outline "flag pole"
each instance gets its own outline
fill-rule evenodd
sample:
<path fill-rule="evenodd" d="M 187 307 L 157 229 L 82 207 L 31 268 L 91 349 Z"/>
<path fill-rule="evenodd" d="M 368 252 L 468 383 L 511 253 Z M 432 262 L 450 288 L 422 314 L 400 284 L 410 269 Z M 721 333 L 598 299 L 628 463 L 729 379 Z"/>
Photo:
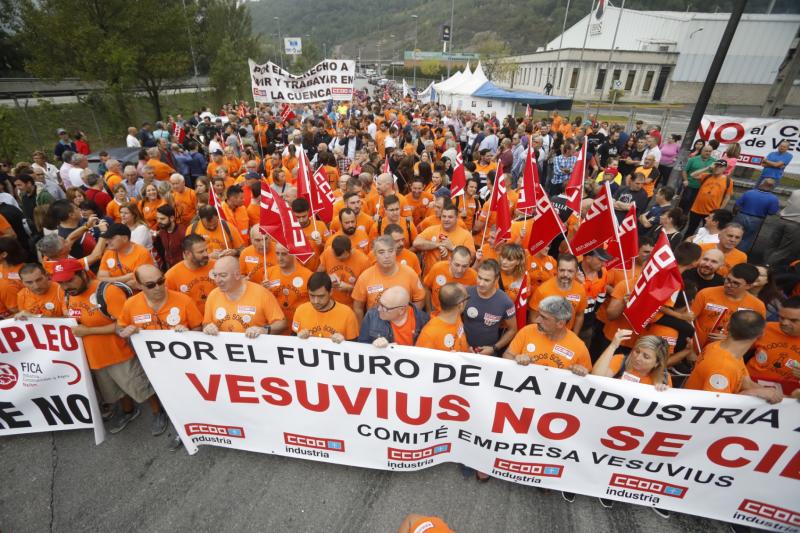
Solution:
<path fill-rule="evenodd" d="M 626 288 L 626 293 L 630 295 L 630 284 L 628 278 L 628 271 L 622 246 L 619 231 L 618 222 L 615 214 L 612 210 L 611 215 L 613 223 L 615 236 L 620 255 Z M 610 184 L 607 180 L 604 185 L 610 206 L 612 197 L 610 189 Z"/>
<path fill-rule="evenodd" d="M 496 173 L 495 178 L 492 189 L 490 193 L 490 197 L 488 206 L 487 211 L 487 217 L 486 222 L 484 226 L 480 248 L 478 248 L 482 250 L 485 240 L 490 218 L 491 217 L 492 203 L 494 198 L 495 192 L 495 188 L 498 187 L 498 179 L 504 177 Z"/>
<path fill-rule="evenodd" d="M 221 232 L 226 249 L 226 251 L 230 249 L 227 239 L 224 225 L 225 221 L 221 214 L 219 202 L 219 198 L 218 198 L 213 190 L 213 185 L 209 190 L 214 199 L 214 206 L 218 216 L 219 222 L 221 226 Z"/>

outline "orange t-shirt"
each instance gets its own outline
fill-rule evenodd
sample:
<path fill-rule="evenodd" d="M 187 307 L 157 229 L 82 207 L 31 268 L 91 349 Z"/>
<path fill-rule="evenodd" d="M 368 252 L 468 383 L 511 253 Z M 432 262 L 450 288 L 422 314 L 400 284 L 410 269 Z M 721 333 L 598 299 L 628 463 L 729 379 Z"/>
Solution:
<path fill-rule="evenodd" d="M 345 235 L 342 230 L 337 231 L 337 233 L 330 235 L 325 243 L 325 248 L 331 248 L 333 239 L 338 236 L 346 236 L 350 240 L 351 246 L 351 250 L 358 250 L 365 254 L 369 254 L 371 247 L 371 240 L 369 236 L 358 228 L 352 235 Z"/>
<path fill-rule="evenodd" d="M 249 216 L 246 207 L 240 206 L 234 210 L 229 206 L 227 202 L 222 202 L 221 211 L 225 216 L 230 225 L 234 226 L 236 230 L 241 238 L 242 242 L 246 245 L 250 244 L 249 232 L 250 228 Z"/>
<path fill-rule="evenodd" d="M 112 218 L 115 223 L 121 223 L 121 215 L 120 213 L 121 205 L 116 199 L 112 199 L 106 206 L 106 215 Z"/>
<path fill-rule="evenodd" d="M 114 189 L 122 182 L 123 176 L 119 174 L 109 171 L 107 171 L 104 176 L 104 180 L 106 184 L 109 191 L 113 191 L 109 194 L 113 194 Z"/>
<path fill-rule="evenodd" d="M 576 321 L 576 317 L 583 314 L 587 306 L 587 296 L 584 286 L 576 280 L 573 280 L 571 287 L 566 290 L 562 290 L 557 283 L 557 278 L 554 277 L 543 283 L 533 292 L 528 304 L 529 308 L 538 312 L 540 302 L 545 298 L 551 296 L 560 296 L 567 299 L 573 307 L 573 313 L 572 317 L 567 325 L 567 329 L 572 329 Z"/>
<path fill-rule="evenodd" d="M 394 341 L 396 344 L 406 346 L 413 346 L 414 344 L 413 334 L 416 327 L 416 318 L 414 314 L 414 311 L 410 305 L 407 310 L 407 317 L 405 323 L 401 326 L 396 325 L 395 323 L 390 321 L 390 325 L 392 329 Z"/>
<path fill-rule="evenodd" d="M 414 224 L 405 220 L 407 219 L 401 218 L 396 224 L 401 227 L 404 235 L 404 244 L 405 248 L 411 248 L 414 240 L 418 234 L 417 230 Z M 381 235 L 388 225 L 392 224 L 387 218 L 383 218 L 372 225 L 369 235 L 370 241 L 374 241 L 374 239 Z"/>
<path fill-rule="evenodd" d="M 608 278 L 608 284 L 614 286 L 621 282 L 625 282 L 625 270 L 619 268 L 615 269 L 607 270 Z M 633 270 L 629 269 L 627 270 L 628 280 L 631 291 L 632 291 L 641 272 L 641 267 L 636 263 Z"/>
<path fill-rule="evenodd" d="M 167 290 L 166 300 L 158 311 L 154 310 L 148 303 L 143 293 L 139 293 L 125 301 L 121 312 L 116 320 L 121 327 L 134 326 L 142 330 L 170 330 L 179 325 L 192 329 L 198 328 L 203 323 L 203 316 L 188 296 L 177 291 Z"/>
<path fill-rule="evenodd" d="M 0 263 L 0 314 L 5 314 L 16 308 L 17 302 L 17 295 L 24 287 L 20 279 L 19 272 L 24 264 L 10 265 L 6 263 Z"/>
<path fill-rule="evenodd" d="M 114 333 L 97 335 L 87 335 L 82 338 L 85 353 L 91 369 L 96 370 L 128 360 L 136 356 L 128 340 L 120 338 Z M 90 327 L 106 326 L 115 322 L 103 314 L 95 302 L 95 293 L 100 282 L 93 279 L 82 294 L 66 297 L 65 316 L 75 318 L 79 324 Z M 109 314 L 114 317 L 119 317 L 127 297 L 121 289 L 112 285 L 107 285 L 104 293 Z"/>
<path fill-rule="evenodd" d="M 504 291 L 514 303 L 515 303 L 523 282 L 527 277 L 528 281 L 528 294 L 531 295 L 531 288 L 530 278 L 528 272 L 524 272 L 523 275 L 517 278 L 512 278 L 511 275 L 501 272 L 500 279 Z"/>
<path fill-rule="evenodd" d="M 365 303 L 365 309 L 369 309 L 375 305 L 381 293 L 392 286 L 402 286 L 410 293 L 412 303 L 422 303 L 425 298 L 425 292 L 418 275 L 410 268 L 399 264 L 394 275 L 384 277 L 377 264 L 364 270 L 357 280 L 351 295 L 354 300 Z"/>
<path fill-rule="evenodd" d="M 619 379 L 635 382 L 647 385 L 654 385 L 653 377 L 649 374 L 645 375 L 633 369 L 630 369 L 623 372 Z M 622 354 L 615 354 L 612 358 L 609 365 L 611 371 L 616 375 L 621 369 L 625 356 Z M 666 383 L 668 386 L 672 386 L 671 376 L 667 373 L 666 376 Z"/>
<path fill-rule="evenodd" d="M 157 217 L 157 209 L 166 204 L 165 200 L 159 198 L 153 201 L 147 200 L 140 200 L 138 207 L 142 214 L 145 222 L 150 228 L 152 230 L 158 230 L 156 215 Z"/>
<path fill-rule="evenodd" d="M 581 365 L 589 371 L 592 367 L 591 360 L 588 349 L 578 336 L 570 330 L 566 330 L 564 338 L 556 342 L 551 340 L 543 334 L 539 332 L 536 323 L 526 326 L 517 332 L 508 348 L 509 352 L 516 355 L 527 354 L 530 358 L 532 364 L 560 368 L 567 368 L 575 364 Z"/>
<path fill-rule="evenodd" d="M 407 194 L 405 198 L 408 204 L 412 209 L 412 215 L 414 226 L 418 225 L 427 215 L 429 208 L 433 203 L 433 198 L 432 194 L 423 191 L 417 199 L 411 193 Z"/>
<path fill-rule="evenodd" d="M 221 251 L 231 248 L 236 249 L 241 248 L 244 244 L 240 235 L 233 223 L 227 223 L 228 227 L 230 231 L 225 232 L 223 228 L 225 221 L 219 220 L 217 226 L 213 231 L 209 230 L 203 225 L 202 221 L 187 227 L 186 235 L 192 234 L 192 228 L 195 228 L 194 233 L 202 236 L 206 239 L 208 252 Z"/>
<path fill-rule="evenodd" d="M 435 225 L 424 230 L 418 237 L 437 243 L 446 236 L 454 246 L 462 245 L 469 249 L 474 258 L 476 250 L 472 235 L 468 230 L 456 226 L 452 231 L 448 232 L 440 225 Z M 443 258 L 440 254 L 440 250 L 438 247 L 424 252 L 423 256 L 424 270 L 428 271 L 437 261 L 450 259 L 449 250 Z"/>
<path fill-rule="evenodd" d="M 197 200 L 195 190 L 186 187 L 182 193 L 172 191 L 172 195 L 175 207 L 176 215 L 176 223 L 185 225 L 189 225 L 195 216 L 197 207 Z"/>
<path fill-rule="evenodd" d="M 312 219 L 306 227 L 302 228 L 307 241 L 309 245 L 315 253 L 304 265 L 307 268 L 312 271 L 316 271 L 319 266 L 319 258 L 324 248 L 325 243 L 331 234 L 325 223 L 320 220 L 316 220 L 316 222 Z M 311 236 L 314 231 L 316 231 L 320 234 L 321 244 L 317 246 Z"/>
<path fill-rule="evenodd" d="M 214 265 L 214 261 L 210 260 L 207 265 L 194 269 L 190 269 L 183 260 L 169 269 L 165 274 L 166 286 L 169 290 L 177 291 L 189 296 L 201 313 L 204 312 L 206 300 L 211 291 L 215 289 L 216 285 L 209 275 Z"/>
<path fill-rule="evenodd" d="M 295 311 L 299 305 L 308 301 L 308 293 L 307 284 L 312 272 L 303 266 L 298 262 L 296 262 L 294 271 L 290 274 L 284 274 L 278 265 L 267 269 L 267 288 L 271 291 L 290 324 L 291 324 L 293 317 Z"/>
<path fill-rule="evenodd" d="M 728 275 L 733 266 L 738 264 L 747 263 L 748 259 L 747 254 L 735 248 L 729 252 L 724 254 L 724 264 L 720 266 L 717 272 L 720 276 L 724 277 Z M 700 246 L 703 253 L 709 250 L 717 247 L 717 243 L 707 243 Z"/>
<path fill-rule="evenodd" d="M 766 310 L 764 302 L 746 292 L 742 300 L 734 301 L 725 295 L 723 287 L 719 287 L 709 287 L 698 292 L 692 303 L 691 309 L 695 316 L 695 327 L 697 336 L 701 346 L 705 345 L 708 335 L 716 325 L 716 329 L 727 331 L 727 326 L 732 314 L 738 310 L 752 310 L 758 312 L 762 317 L 766 317 Z M 724 311 L 724 316 L 720 318 Z"/>
<path fill-rule="evenodd" d="M 151 254 L 141 245 L 134 243 L 130 243 L 132 249 L 127 253 L 121 253 L 117 251 L 106 250 L 101 258 L 99 273 L 107 272 L 110 277 L 116 277 L 126 275 L 134 272 L 137 267 L 147 264 L 153 264 L 153 260 Z"/>
<path fill-rule="evenodd" d="M 704 174 L 699 177 L 701 184 L 691 209 L 692 212 L 702 215 L 707 215 L 716 209 L 722 208 L 722 201 L 726 195 L 732 195 L 733 191 L 733 180 L 726 175 L 714 176 L 711 174 Z"/>
<path fill-rule="evenodd" d="M 364 253 L 359 250 L 351 250 L 349 257 L 345 260 L 341 260 L 336 257 L 331 247 L 327 247 L 324 251 L 321 257 L 321 265 L 333 280 L 339 280 L 349 285 L 354 286 L 361 273 L 369 267 L 369 261 Z M 336 301 L 349 306 L 353 303 L 351 291 L 343 291 L 337 288 L 335 282 L 332 295 Z"/>
<path fill-rule="evenodd" d="M 435 310 L 439 311 L 440 305 L 439 294 L 442 286 L 451 282 L 457 282 L 465 286 L 471 286 L 477 284 L 477 274 L 475 270 L 469 267 L 461 278 L 453 278 L 450 268 L 449 261 L 439 261 L 427 272 L 423 281 L 424 285 L 430 290 L 431 296 L 431 302 Z"/>
<path fill-rule="evenodd" d="M 409 529 L 409 533 L 422 533 L 426 532 L 431 533 L 453 533 L 446 523 L 439 517 L 429 516 L 419 518 L 416 522 L 414 522 Z"/>
<path fill-rule="evenodd" d="M 444 351 L 455 352 L 464 352 L 468 353 L 471 351 L 465 335 L 462 321 L 459 317 L 454 325 L 446 322 L 438 316 L 434 316 L 430 320 L 422 329 L 416 342 L 416 346 Z"/>
<path fill-rule="evenodd" d="M 352 309 L 345 305 L 334 301 L 333 307 L 325 312 L 317 311 L 310 302 L 303 303 L 295 311 L 291 326 L 292 330 L 296 333 L 307 329 L 312 337 L 330 338 L 334 334 L 339 333 L 347 340 L 357 340 L 359 333 L 359 328 L 357 319 Z"/>
<path fill-rule="evenodd" d="M 547 255 L 540 257 L 530 255 L 526 253 L 527 261 L 531 283 L 531 294 L 540 286 L 545 282 L 553 278 L 557 271 L 557 260 L 551 256 Z"/>
<path fill-rule="evenodd" d="M 621 281 L 615 285 L 611 295 L 601 307 L 598 311 L 598 317 L 604 322 L 603 333 L 607 340 L 613 339 L 618 329 L 625 329 L 632 330 L 631 326 L 624 314 L 620 314 L 620 316 L 613 320 L 608 319 L 607 314 L 607 308 L 611 300 L 624 300 L 627 289 L 625 282 Z M 621 345 L 627 347 L 632 347 L 634 342 L 633 338 L 622 342 Z"/>
<path fill-rule="evenodd" d="M 258 284 L 245 281 L 246 287 L 245 291 L 237 301 L 230 301 L 225 294 L 217 288 L 211 291 L 206 302 L 203 324 L 214 323 L 220 331 L 229 332 L 243 332 L 250 327 L 263 327 L 285 318 L 281 308 L 270 291 Z"/>
<path fill-rule="evenodd" d="M 275 247 L 268 243 L 267 246 L 266 254 L 257 252 L 254 245 L 247 246 L 239 255 L 240 269 L 243 275 L 247 276 L 248 280 L 260 284 L 264 279 L 266 270 L 278 264 Z M 265 256 L 266 258 L 266 267 L 265 264 Z"/>
<path fill-rule="evenodd" d="M 713 342 L 705 347 L 699 356 L 694 368 L 684 385 L 685 389 L 701 390 L 736 394 L 740 392 L 744 379 L 749 375 L 742 359 L 734 356 L 729 352 L 721 347 L 719 342 Z"/>
<path fill-rule="evenodd" d="M 656 323 L 651 322 L 642 334 L 642 336 L 651 335 L 660 337 L 668 344 L 668 355 L 673 355 L 675 348 L 678 338 L 678 331 L 671 327 Z"/>
<path fill-rule="evenodd" d="M 374 221 L 370 216 L 362 211 L 360 211 L 356 218 L 356 228 L 368 235 L 370 234 Z M 338 232 L 341 228 L 341 224 L 337 214 L 335 214 L 330 224 L 330 232 Z M 341 208 L 344 208 L 343 204 Z"/>
<path fill-rule="evenodd" d="M 782 332 L 779 323 L 771 322 L 766 325 L 764 333 L 755 345 L 755 356 L 748 361 L 747 367 L 751 374 L 758 377 L 770 377 L 776 380 L 791 381 L 797 381 L 792 372 L 792 368 L 800 368 L 800 337 L 792 337 Z"/>
<path fill-rule="evenodd" d="M 26 287 L 19 292 L 17 298 L 17 310 L 24 311 L 36 315 L 40 315 L 44 317 L 64 317 L 63 308 L 64 294 L 58 283 L 51 282 L 48 291 L 41 295 L 37 295 L 32 292 Z"/>
<path fill-rule="evenodd" d="M 160 181 L 166 181 L 175 171 L 171 166 L 156 159 L 150 159 L 147 161 L 147 165 L 152 167 L 154 171 L 155 178 Z"/>

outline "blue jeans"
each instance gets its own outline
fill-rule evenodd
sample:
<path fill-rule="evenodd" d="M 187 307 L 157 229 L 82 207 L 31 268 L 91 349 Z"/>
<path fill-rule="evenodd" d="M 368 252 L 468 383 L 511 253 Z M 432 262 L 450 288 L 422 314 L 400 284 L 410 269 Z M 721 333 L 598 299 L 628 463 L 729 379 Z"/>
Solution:
<path fill-rule="evenodd" d="M 737 248 L 744 253 L 749 253 L 753 246 L 760 230 L 764 222 L 764 218 L 754 216 L 740 212 L 735 217 L 734 221 L 742 225 L 744 229 L 743 237 Z"/>

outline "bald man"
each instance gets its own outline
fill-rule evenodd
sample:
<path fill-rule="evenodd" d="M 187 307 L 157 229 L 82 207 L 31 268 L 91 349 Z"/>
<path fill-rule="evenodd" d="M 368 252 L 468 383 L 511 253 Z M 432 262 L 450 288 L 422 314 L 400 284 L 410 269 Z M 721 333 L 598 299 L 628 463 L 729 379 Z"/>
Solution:
<path fill-rule="evenodd" d="M 393 286 L 386 289 L 381 295 L 376 305 L 367 311 L 361 324 L 358 342 L 369 343 L 378 348 L 386 348 L 390 343 L 401 345 L 414 346 L 420 332 L 429 319 L 428 314 L 410 302 L 410 292 L 402 286 Z"/>
<path fill-rule="evenodd" d="M 278 334 L 286 329 L 287 321 L 277 301 L 269 290 L 258 284 L 246 280 L 240 269 L 239 258 L 228 256 L 218 259 L 211 272 L 217 287 L 210 292 L 206 301 L 203 322 L 203 332 L 209 335 L 217 335 L 220 331 L 231 332 L 244 332 L 248 338 L 254 338 L 262 334 Z"/>
<path fill-rule="evenodd" d="M 386 173 L 382 173 L 376 179 L 376 188 L 370 192 L 366 199 L 365 211 L 369 214 L 373 215 L 375 222 L 386 216 L 385 209 L 385 198 L 390 195 L 396 195 L 400 201 L 401 213 L 401 217 L 409 217 L 413 215 L 413 206 L 409 205 L 405 197 L 400 193 L 395 191 L 395 185 L 393 175 Z"/>
<path fill-rule="evenodd" d="M 169 181 L 172 187 L 172 194 L 176 215 L 176 222 L 181 225 L 188 226 L 196 215 L 197 207 L 197 199 L 195 191 L 193 189 L 186 187 L 184 177 L 178 173 L 174 173 L 170 176 Z"/>
<path fill-rule="evenodd" d="M 711 287 L 723 286 L 724 279 L 718 272 L 725 262 L 725 257 L 723 252 L 715 247 L 704 251 L 696 267 L 686 271 L 682 274 L 685 285 L 694 285 L 698 291 Z"/>

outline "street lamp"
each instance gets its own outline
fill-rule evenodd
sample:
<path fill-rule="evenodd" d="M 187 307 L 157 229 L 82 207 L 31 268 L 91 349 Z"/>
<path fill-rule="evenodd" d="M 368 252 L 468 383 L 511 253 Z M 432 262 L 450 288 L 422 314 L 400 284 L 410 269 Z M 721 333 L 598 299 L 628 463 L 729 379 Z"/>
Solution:
<path fill-rule="evenodd" d="M 283 46 L 283 42 L 280 25 L 280 18 L 276 16 L 272 17 L 277 23 L 278 33 L 279 45 L 279 49 L 281 68 L 284 69 Z"/>
<path fill-rule="evenodd" d="M 396 44 L 395 40 L 396 36 L 394 34 L 390 34 L 390 39 L 392 43 L 392 51 L 390 64 L 391 66 L 391 71 L 392 79 L 394 79 L 394 65 L 396 49 Z"/>
<path fill-rule="evenodd" d="M 416 83 L 417 61 L 417 48 L 418 26 L 418 15 L 412 14 L 411 16 L 414 21 L 414 46 L 412 54 L 413 54 L 412 58 L 414 59 L 413 76 L 413 85 L 416 90 Z"/>

